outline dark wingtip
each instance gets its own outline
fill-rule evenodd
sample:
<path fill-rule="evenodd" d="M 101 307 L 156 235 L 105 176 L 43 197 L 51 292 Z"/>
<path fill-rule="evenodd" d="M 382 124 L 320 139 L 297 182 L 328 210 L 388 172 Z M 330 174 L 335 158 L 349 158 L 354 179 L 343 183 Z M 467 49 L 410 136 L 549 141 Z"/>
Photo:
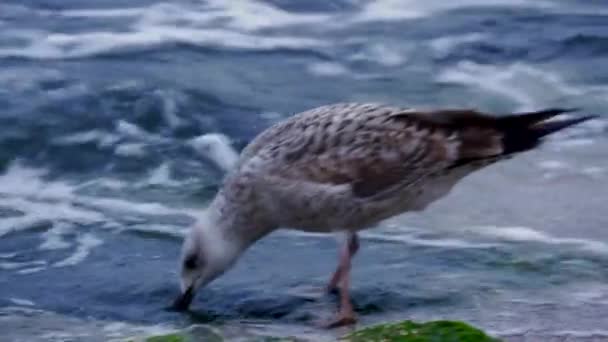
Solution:
<path fill-rule="evenodd" d="M 532 127 L 532 131 L 536 132 L 539 138 L 553 133 L 578 124 L 594 119 L 599 117 L 596 115 L 588 115 L 586 116 L 580 117 L 561 120 L 557 120 L 548 122 L 542 122 Z"/>
<path fill-rule="evenodd" d="M 559 115 L 574 112 L 580 109 L 572 107 L 574 108 L 549 108 L 542 110 L 538 111 L 522 112 L 511 114 L 500 118 L 499 121 L 502 126 L 503 124 L 505 128 L 513 128 L 517 129 L 526 126 L 530 126 L 536 124 L 554 117 Z"/>
<path fill-rule="evenodd" d="M 509 154 L 529 150 L 537 146 L 541 143 L 543 137 L 567 128 L 598 117 L 597 115 L 587 115 L 587 116 L 568 118 L 560 120 L 551 120 L 547 121 L 543 120 L 522 122 L 517 122 L 517 125 L 507 125 L 508 128 L 504 130 L 503 147 L 504 145 L 504 154 Z M 561 108 L 559 114 L 555 109 L 550 114 L 547 110 L 547 114 L 550 117 L 565 113 Z"/>

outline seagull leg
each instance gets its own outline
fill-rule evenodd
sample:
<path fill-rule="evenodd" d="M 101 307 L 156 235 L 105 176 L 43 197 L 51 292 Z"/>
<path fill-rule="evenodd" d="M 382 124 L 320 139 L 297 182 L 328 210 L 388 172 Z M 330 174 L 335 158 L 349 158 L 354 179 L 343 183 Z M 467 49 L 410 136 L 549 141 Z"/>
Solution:
<path fill-rule="evenodd" d="M 340 305 L 338 313 L 336 317 L 324 326 L 330 328 L 332 328 L 356 323 L 356 317 L 350 296 L 350 276 L 352 256 L 357 252 L 359 245 L 357 233 L 349 233 L 348 238 L 340 259 L 340 264 L 336 273 L 340 272 L 337 278 L 339 279 L 340 287 L 339 297 L 340 299 Z"/>
<path fill-rule="evenodd" d="M 357 252 L 359 248 L 359 244 L 358 237 L 355 233 L 347 233 L 347 240 L 345 244 L 342 249 L 340 257 L 339 263 L 328 284 L 326 288 L 327 292 L 330 293 L 337 291 L 339 286 L 342 281 L 343 275 L 343 271 L 347 262 L 350 268 L 350 261 Z"/>

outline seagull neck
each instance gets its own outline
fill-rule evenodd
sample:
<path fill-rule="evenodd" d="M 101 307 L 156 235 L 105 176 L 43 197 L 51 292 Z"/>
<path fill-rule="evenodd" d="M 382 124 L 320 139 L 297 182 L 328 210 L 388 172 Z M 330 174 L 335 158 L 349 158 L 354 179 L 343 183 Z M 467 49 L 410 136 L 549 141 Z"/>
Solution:
<path fill-rule="evenodd" d="M 216 228 L 221 232 L 225 239 L 229 240 L 236 244 L 240 250 L 245 250 L 255 242 L 273 231 L 275 227 L 259 217 L 259 213 L 240 201 L 238 201 L 221 189 L 208 208 L 207 213 L 208 218 Z"/>

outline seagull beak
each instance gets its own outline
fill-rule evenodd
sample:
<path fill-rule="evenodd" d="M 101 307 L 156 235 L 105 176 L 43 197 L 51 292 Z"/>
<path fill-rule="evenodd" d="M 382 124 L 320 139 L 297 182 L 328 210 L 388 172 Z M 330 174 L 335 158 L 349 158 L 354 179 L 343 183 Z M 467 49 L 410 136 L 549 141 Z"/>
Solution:
<path fill-rule="evenodd" d="M 186 289 L 186 291 L 179 295 L 176 299 L 173 304 L 173 308 L 178 311 L 187 311 L 194 297 L 194 288 L 195 287 L 191 286 Z"/>

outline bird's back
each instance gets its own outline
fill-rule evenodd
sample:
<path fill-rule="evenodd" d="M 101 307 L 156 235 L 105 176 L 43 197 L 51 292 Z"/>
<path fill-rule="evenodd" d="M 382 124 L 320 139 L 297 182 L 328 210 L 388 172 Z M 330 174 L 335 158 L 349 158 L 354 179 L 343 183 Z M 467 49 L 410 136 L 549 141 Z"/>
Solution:
<path fill-rule="evenodd" d="M 296 115 L 264 131 L 244 149 L 239 164 L 239 172 L 246 172 L 255 179 L 261 180 L 262 201 L 274 203 L 270 206 L 276 215 L 288 218 L 283 224 L 300 225 L 320 225 L 365 226 L 405 211 L 422 209 L 448 192 L 460 179 L 473 171 L 502 158 L 537 146 L 542 136 L 589 118 L 563 120 L 556 123 L 543 121 L 564 111 L 556 109 L 539 112 L 494 116 L 471 110 L 416 110 L 372 104 L 343 103 L 319 107 Z"/>

